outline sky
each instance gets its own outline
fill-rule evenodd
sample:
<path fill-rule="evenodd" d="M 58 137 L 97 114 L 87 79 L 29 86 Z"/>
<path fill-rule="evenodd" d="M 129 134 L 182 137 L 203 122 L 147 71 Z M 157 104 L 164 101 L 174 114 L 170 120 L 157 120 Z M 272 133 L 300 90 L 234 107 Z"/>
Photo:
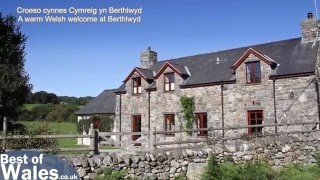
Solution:
<path fill-rule="evenodd" d="M 25 67 L 30 77 L 30 81 L 33 86 L 33 92 L 42 90 L 60 95 L 75 96 L 96 96 L 106 89 L 118 88 L 133 68 L 140 66 L 140 53 L 149 46 L 158 53 L 158 61 L 198 54 L 287 39 L 300 37 L 300 22 L 305 19 L 308 12 L 316 13 L 314 0 L 270 0 L 266 1 L 248 0 L 162 0 L 155 1 L 149 0 L 11 0 L 0 0 L 0 12 L 6 15 L 10 14 L 18 16 L 17 7 L 30 8 L 67 8 L 71 7 L 82 8 L 99 8 L 118 7 L 143 8 L 142 22 L 134 24 L 126 23 L 21 23 L 22 30 L 28 37 L 26 45 L 26 60 Z M 320 7 L 320 1 L 316 4 Z"/>

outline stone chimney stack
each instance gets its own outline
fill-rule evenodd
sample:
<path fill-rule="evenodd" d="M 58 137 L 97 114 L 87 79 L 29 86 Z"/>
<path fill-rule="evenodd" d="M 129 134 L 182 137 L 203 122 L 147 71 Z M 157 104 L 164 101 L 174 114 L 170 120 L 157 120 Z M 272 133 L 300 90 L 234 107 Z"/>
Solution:
<path fill-rule="evenodd" d="M 318 21 L 313 17 L 313 13 L 309 12 L 307 15 L 307 19 L 301 22 L 301 29 L 302 39 L 302 43 L 313 42 L 319 40 L 319 35 L 318 37 L 319 32 Z"/>
<path fill-rule="evenodd" d="M 147 50 L 142 52 L 140 56 L 141 69 L 142 68 L 148 68 L 152 66 L 153 64 L 157 62 L 157 52 L 151 50 L 151 47 L 148 47 Z"/>

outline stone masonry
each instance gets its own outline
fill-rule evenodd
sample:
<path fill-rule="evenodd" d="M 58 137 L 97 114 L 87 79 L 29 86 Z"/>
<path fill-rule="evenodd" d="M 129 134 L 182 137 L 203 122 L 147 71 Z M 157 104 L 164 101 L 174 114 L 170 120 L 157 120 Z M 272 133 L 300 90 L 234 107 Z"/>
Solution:
<path fill-rule="evenodd" d="M 214 154 L 221 163 L 228 159 L 232 158 L 237 163 L 244 163 L 254 161 L 266 161 L 272 166 L 277 169 L 290 164 L 310 164 L 317 163 L 317 157 L 320 152 L 320 132 L 304 134 L 290 135 L 283 135 L 275 137 L 252 138 L 248 139 L 245 138 L 233 141 L 219 142 L 212 146 L 208 146 L 204 148 L 191 150 L 187 148 L 181 151 L 177 150 L 173 152 L 168 151 L 164 152 L 157 152 L 149 153 L 145 152 L 135 153 L 125 152 L 103 153 L 95 156 L 91 155 L 77 155 L 63 156 L 60 158 L 65 159 L 77 169 L 81 179 L 93 179 L 98 176 L 102 176 L 103 169 L 108 168 L 119 170 L 123 169 L 128 171 L 127 177 L 131 177 L 135 179 L 173 179 L 178 176 L 186 177 L 193 180 L 199 179 L 208 159 L 210 154 Z"/>
<path fill-rule="evenodd" d="M 261 60 L 261 84 L 247 85 L 245 81 L 245 63 L 241 64 L 236 71 L 237 82 L 233 84 L 227 84 L 223 85 L 224 116 L 225 126 L 248 126 L 247 111 L 254 110 L 263 110 L 264 116 L 263 124 L 270 124 L 275 123 L 273 91 L 273 80 L 269 78 L 272 72 L 271 67 Z M 187 88 L 181 89 L 178 85 L 183 79 L 175 73 L 176 84 L 174 92 L 164 92 L 163 83 L 163 77 L 156 79 L 158 86 L 156 91 L 150 91 L 150 126 L 160 130 L 164 130 L 164 114 L 169 113 L 175 114 L 175 125 L 174 129 L 184 129 L 180 105 L 180 98 L 183 94 L 195 98 L 195 112 L 207 112 L 208 127 L 221 127 L 222 123 L 222 118 L 221 85 L 203 87 Z M 311 76 L 284 78 L 275 80 L 275 92 L 277 119 L 279 123 L 284 123 L 314 121 L 319 121 L 318 113 L 316 79 L 316 75 L 309 75 Z M 142 123 L 142 132 L 148 132 L 148 92 L 143 89 L 147 87 L 147 82 L 142 79 L 142 94 L 137 96 L 131 94 L 131 81 L 127 81 L 127 93 L 122 95 L 122 132 L 131 132 L 131 119 L 132 115 L 141 115 Z M 226 136 L 234 136 L 246 134 L 247 130 L 226 131 Z M 118 96 L 116 114 L 116 127 L 119 123 L 119 94 Z M 172 139 L 172 137 L 158 136 L 158 140 Z M 252 55 L 245 62 L 259 59 Z M 314 126 L 307 125 L 302 127 L 305 130 L 314 128 Z M 274 128 L 263 128 L 267 132 L 274 132 Z M 301 125 L 296 127 L 292 126 L 290 130 L 297 129 L 301 129 Z M 163 72 L 173 72 L 169 67 Z M 279 128 L 279 132 L 287 130 L 285 128 Z M 181 137 L 177 133 L 176 138 Z"/>

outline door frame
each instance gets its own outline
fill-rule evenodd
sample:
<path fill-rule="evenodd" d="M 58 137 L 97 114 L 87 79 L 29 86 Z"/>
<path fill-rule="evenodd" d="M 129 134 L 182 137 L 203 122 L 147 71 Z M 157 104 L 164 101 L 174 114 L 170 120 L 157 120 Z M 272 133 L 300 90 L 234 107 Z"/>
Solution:
<path fill-rule="evenodd" d="M 131 126 L 132 132 L 141 132 L 141 115 L 133 115 L 132 118 L 132 122 Z M 131 139 L 133 140 L 131 141 L 134 141 L 141 137 L 141 135 L 132 135 Z"/>

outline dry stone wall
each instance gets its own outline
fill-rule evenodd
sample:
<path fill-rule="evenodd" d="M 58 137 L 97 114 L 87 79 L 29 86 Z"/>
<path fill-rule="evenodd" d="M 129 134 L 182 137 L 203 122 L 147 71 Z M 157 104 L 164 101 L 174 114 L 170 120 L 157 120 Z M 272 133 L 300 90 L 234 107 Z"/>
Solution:
<path fill-rule="evenodd" d="M 252 161 L 266 161 L 271 165 L 276 168 L 296 163 L 303 164 L 310 164 L 318 162 L 315 157 L 320 151 L 320 132 L 315 132 L 303 135 L 301 134 L 295 135 L 283 135 L 275 137 L 267 137 L 247 139 L 242 139 L 224 142 L 219 142 L 214 145 L 201 149 L 192 150 L 186 149 L 181 151 L 167 152 L 139 153 L 125 152 L 103 153 L 99 155 L 69 156 L 60 156 L 70 162 L 77 170 L 82 179 L 93 179 L 98 176 L 102 176 L 103 169 L 108 168 L 116 170 L 120 170 L 124 169 L 128 171 L 127 177 L 131 177 L 137 179 L 174 179 L 174 177 L 181 176 L 191 179 L 199 179 L 200 176 L 209 158 L 209 155 L 213 153 L 222 164 L 227 159 L 231 158 L 237 163 L 244 163 Z"/>

